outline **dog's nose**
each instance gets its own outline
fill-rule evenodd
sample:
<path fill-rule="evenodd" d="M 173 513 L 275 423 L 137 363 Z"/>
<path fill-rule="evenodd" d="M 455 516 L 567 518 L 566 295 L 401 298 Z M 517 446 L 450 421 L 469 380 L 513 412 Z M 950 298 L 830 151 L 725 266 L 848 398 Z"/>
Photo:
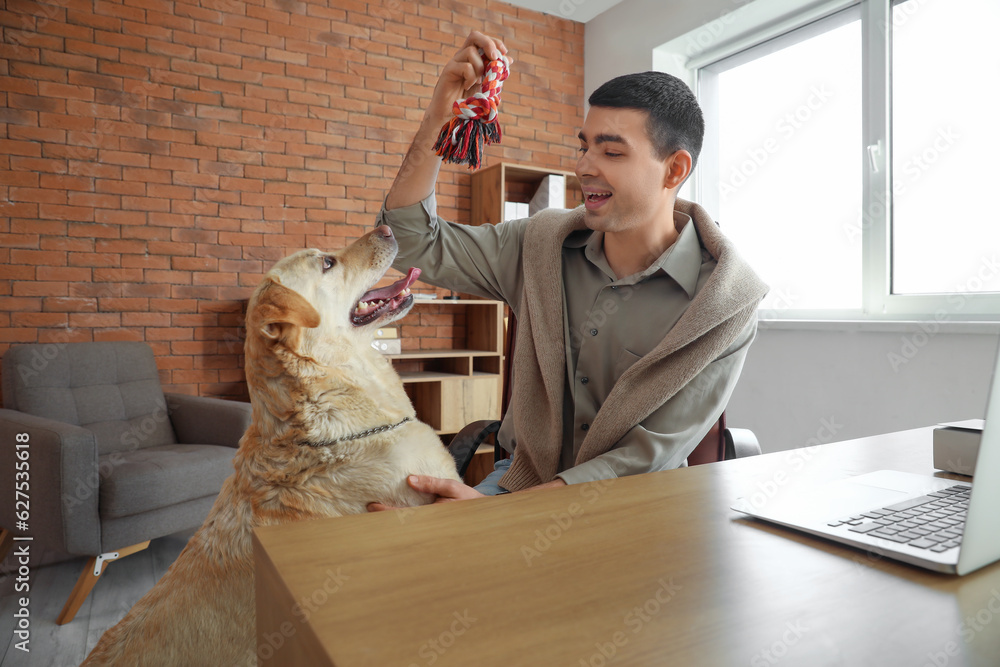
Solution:
<path fill-rule="evenodd" d="M 375 234 L 376 234 L 385 238 L 392 238 L 393 234 L 390 228 L 386 224 L 378 227 L 374 230 Z"/>

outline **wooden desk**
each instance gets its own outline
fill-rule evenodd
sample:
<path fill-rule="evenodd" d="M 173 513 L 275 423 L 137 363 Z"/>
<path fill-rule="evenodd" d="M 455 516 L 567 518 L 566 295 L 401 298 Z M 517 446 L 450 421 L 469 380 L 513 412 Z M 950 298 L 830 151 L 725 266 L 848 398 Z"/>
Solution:
<path fill-rule="evenodd" d="M 797 487 L 882 468 L 931 473 L 931 429 L 917 430 L 599 483 L 378 514 L 343 517 L 260 529 L 256 533 L 258 653 L 262 665 L 357 666 L 542 666 L 597 667 L 612 665 L 770 666 L 774 665 L 917 666 L 1000 665 L 1000 563 L 961 578 L 938 574 L 749 519 L 728 509 L 735 497 L 751 494 L 779 495 Z"/>

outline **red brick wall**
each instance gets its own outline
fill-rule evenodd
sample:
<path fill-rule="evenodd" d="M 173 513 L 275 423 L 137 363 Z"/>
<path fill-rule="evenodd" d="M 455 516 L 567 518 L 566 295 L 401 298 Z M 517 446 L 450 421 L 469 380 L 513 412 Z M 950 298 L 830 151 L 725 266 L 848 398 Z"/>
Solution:
<path fill-rule="evenodd" d="M 143 339 L 154 347 L 166 389 L 191 394 L 246 397 L 242 365 L 242 305 L 270 264 L 302 247 L 340 248 L 370 228 L 442 66 L 473 27 L 502 37 L 516 60 L 503 96 L 504 143 L 490 148 L 485 158 L 571 169 L 576 158 L 572 139 L 583 120 L 583 25 L 488 0 L 373 0 L 59 0 L 47 1 L 7 0 L 0 22 L 0 352 L 17 343 Z M 456 221 L 468 220 L 469 180 L 467 169 L 445 166 L 438 187 L 440 213 Z M 457 328 L 414 321 L 421 335 L 447 338 Z"/>

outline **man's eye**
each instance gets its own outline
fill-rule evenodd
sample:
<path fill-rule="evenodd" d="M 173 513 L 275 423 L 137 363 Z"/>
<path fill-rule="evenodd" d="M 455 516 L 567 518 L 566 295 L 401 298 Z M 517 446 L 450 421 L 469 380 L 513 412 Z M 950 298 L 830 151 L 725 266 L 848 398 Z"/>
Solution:
<path fill-rule="evenodd" d="M 336 261 L 333 257 L 329 256 L 323 256 L 323 271 L 325 272 L 332 268 L 336 265 Z"/>
<path fill-rule="evenodd" d="M 584 154 L 587 152 L 587 148 L 585 147 L 581 147 L 578 149 L 579 153 Z"/>
<path fill-rule="evenodd" d="M 606 152 L 605 155 L 610 158 L 616 158 L 621 156 L 622 154 L 620 153 Z"/>

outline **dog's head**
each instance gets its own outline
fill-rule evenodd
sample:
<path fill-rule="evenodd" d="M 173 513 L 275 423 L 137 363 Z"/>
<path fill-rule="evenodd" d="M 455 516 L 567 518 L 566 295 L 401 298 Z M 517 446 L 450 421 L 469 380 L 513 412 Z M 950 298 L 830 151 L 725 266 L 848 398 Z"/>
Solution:
<path fill-rule="evenodd" d="M 413 298 L 408 289 L 421 273 L 412 267 L 405 277 L 391 285 L 377 289 L 373 287 L 386 273 L 397 253 L 397 244 L 389 228 L 382 226 L 365 235 L 344 249 L 330 253 L 311 248 L 297 252 L 277 262 L 264 278 L 251 297 L 247 314 L 247 340 L 256 339 L 268 346 L 279 345 L 299 356 L 313 355 L 317 342 L 328 342 L 339 337 L 371 339 L 374 330 L 404 316 L 412 306 Z"/>
<path fill-rule="evenodd" d="M 329 367 L 349 363 L 360 354 L 379 354 L 370 347 L 375 329 L 403 317 L 414 304 L 409 289 L 421 272 L 411 268 L 406 277 L 386 287 L 374 289 L 390 266 L 397 252 L 397 244 L 389 228 L 382 226 L 365 235 L 344 249 L 330 253 L 307 248 L 277 262 L 250 297 L 246 319 L 246 373 L 252 402 L 280 420 L 288 419 L 303 403 L 304 396 L 297 394 L 307 389 L 317 391 L 331 382 Z"/>

